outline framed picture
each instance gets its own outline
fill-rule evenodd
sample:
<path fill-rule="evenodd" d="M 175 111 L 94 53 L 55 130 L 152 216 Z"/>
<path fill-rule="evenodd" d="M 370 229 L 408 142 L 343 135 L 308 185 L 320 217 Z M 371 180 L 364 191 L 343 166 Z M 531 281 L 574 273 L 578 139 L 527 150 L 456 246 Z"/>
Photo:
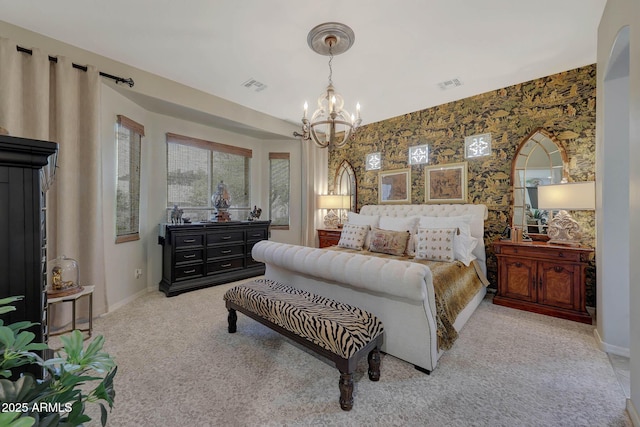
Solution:
<path fill-rule="evenodd" d="M 389 203 L 411 203 L 411 188 L 410 181 L 411 169 L 409 168 L 379 172 L 378 200 L 380 204 Z"/>
<path fill-rule="evenodd" d="M 425 168 L 426 174 L 426 186 L 425 190 L 426 198 L 426 203 L 467 203 L 467 189 L 468 185 L 467 176 L 467 162 L 453 163 L 444 165 L 428 166 Z"/>

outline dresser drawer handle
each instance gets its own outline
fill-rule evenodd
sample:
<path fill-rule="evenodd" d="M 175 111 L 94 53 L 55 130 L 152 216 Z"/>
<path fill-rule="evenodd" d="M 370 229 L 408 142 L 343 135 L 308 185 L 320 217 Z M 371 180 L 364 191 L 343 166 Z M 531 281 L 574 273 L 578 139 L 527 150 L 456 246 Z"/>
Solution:
<path fill-rule="evenodd" d="M 182 272 L 185 274 L 195 273 L 197 271 L 194 269 L 190 269 L 192 270 L 186 270 Z"/>
<path fill-rule="evenodd" d="M 232 250 L 224 250 L 220 252 L 223 254 L 227 254 L 232 252 Z"/>
<path fill-rule="evenodd" d="M 225 264 L 221 265 L 222 268 L 226 268 L 231 266 L 232 264 L 230 263 Z"/>
<path fill-rule="evenodd" d="M 187 243 L 191 243 L 195 242 L 195 239 L 186 239 L 182 242 Z"/>
<path fill-rule="evenodd" d="M 231 238 L 231 236 L 224 236 L 223 235 L 222 240 L 227 240 Z"/>
<path fill-rule="evenodd" d="M 250 237 L 260 237 L 263 235 L 260 233 L 256 234 L 254 234 Z"/>
<path fill-rule="evenodd" d="M 563 266 L 558 265 L 553 267 L 554 271 L 558 273 L 562 272 L 564 270 Z"/>
<path fill-rule="evenodd" d="M 558 254 L 558 258 L 559 257 L 563 258 L 565 256 L 563 252 L 559 252 Z"/>
<path fill-rule="evenodd" d="M 514 265 L 518 268 L 522 267 L 524 265 L 520 262 L 515 262 L 515 264 Z"/>
<path fill-rule="evenodd" d="M 184 255 L 183 258 L 187 259 L 194 258 L 197 256 L 194 254 L 190 254 L 192 255 Z"/>

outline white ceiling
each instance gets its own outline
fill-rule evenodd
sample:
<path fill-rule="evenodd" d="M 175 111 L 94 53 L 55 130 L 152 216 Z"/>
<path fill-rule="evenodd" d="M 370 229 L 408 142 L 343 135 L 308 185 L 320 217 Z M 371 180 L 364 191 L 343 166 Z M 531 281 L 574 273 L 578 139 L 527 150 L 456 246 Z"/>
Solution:
<path fill-rule="evenodd" d="M 349 25 L 355 33 L 355 43 L 349 51 L 333 59 L 333 81 L 337 91 L 343 94 L 346 108 L 353 111 L 357 100 L 361 103 L 363 125 L 596 62 L 597 27 L 607 0 L 318 0 L 314 2 L 299 0 L 120 0 L 98 1 L 76 0 L 0 0 L 0 19 L 19 26 L 179 82 L 264 113 L 292 122 L 300 122 L 304 100 L 309 101 L 311 112 L 319 94 L 324 90 L 328 81 L 328 57 L 316 54 L 306 45 L 309 29 L 323 22 L 336 21 Z M 439 89 L 438 82 L 459 78 L 464 85 L 448 90 Z M 259 93 L 241 84 L 252 78 L 268 86 Z"/>

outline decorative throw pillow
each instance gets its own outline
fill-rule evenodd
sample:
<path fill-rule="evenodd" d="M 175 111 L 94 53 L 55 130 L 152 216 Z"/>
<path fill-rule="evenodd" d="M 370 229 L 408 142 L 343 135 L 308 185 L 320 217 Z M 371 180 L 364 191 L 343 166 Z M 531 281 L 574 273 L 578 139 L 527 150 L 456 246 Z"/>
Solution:
<path fill-rule="evenodd" d="M 369 225 L 344 224 L 338 244 L 339 247 L 351 249 L 362 250 L 365 240 L 369 230 Z"/>
<path fill-rule="evenodd" d="M 459 215 L 461 216 L 440 217 L 420 216 L 418 227 L 421 228 L 459 228 L 460 234 L 471 235 L 470 223 L 473 221 L 473 215 Z"/>
<path fill-rule="evenodd" d="M 400 256 L 405 254 L 410 235 L 409 231 L 399 231 L 385 230 L 378 228 L 374 228 L 371 233 L 371 240 L 368 249 L 368 251 Z"/>
<path fill-rule="evenodd" d="M 407 247 L 406 252 L 409 256 L 415 256 L 415 251 L 414 238 L 417 232 L 418 224 L 420 218 L 419 216 L 405 217 L 400 217 L 380 216 L 379 225 L 380 229 L 396 231 L 410 231 L 410 236 Z"/>
<path fill-rule="evenodd" d="M 454 248 L 454 235 L 458 232 L 457 228 L 419 228 L 417 233 L 416 252 L 416 259 L 422 259 L 436 261 L 451 262 L 455 261 Z"/>
<path fill-rule="evenodd" d="M 369 225 L 371 230 L 375 227 L 379 227 L 379 222 L 380 216 L 376 215 L 366 215 L 360 214 L 353 212 L 348 212 L 348 223 L 358 225 Z M 368 248 L 370 241 L 370 233 L 368 233 L 363 247 Z"/>

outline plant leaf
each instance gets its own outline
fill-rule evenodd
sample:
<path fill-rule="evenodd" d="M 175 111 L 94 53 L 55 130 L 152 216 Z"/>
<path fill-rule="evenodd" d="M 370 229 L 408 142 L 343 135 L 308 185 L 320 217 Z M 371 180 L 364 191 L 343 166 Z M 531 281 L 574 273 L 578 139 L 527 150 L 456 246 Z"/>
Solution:
<path fill-rule="evenodd" d="M 11 427 L 32 427 L 35 423 L 35 419 L 31 417 L 25 416 L 20 417 L 23 414 L 16 412 L 0 412 L 0 426 Z"/>
<path fill-rule="evenodd" d="M 6 326 L 0 326 L 0 343 L 1 343 L 6 347 L 12 347 L 15 341 L 15 336 L 14 331 L 10 328 Z"/>

